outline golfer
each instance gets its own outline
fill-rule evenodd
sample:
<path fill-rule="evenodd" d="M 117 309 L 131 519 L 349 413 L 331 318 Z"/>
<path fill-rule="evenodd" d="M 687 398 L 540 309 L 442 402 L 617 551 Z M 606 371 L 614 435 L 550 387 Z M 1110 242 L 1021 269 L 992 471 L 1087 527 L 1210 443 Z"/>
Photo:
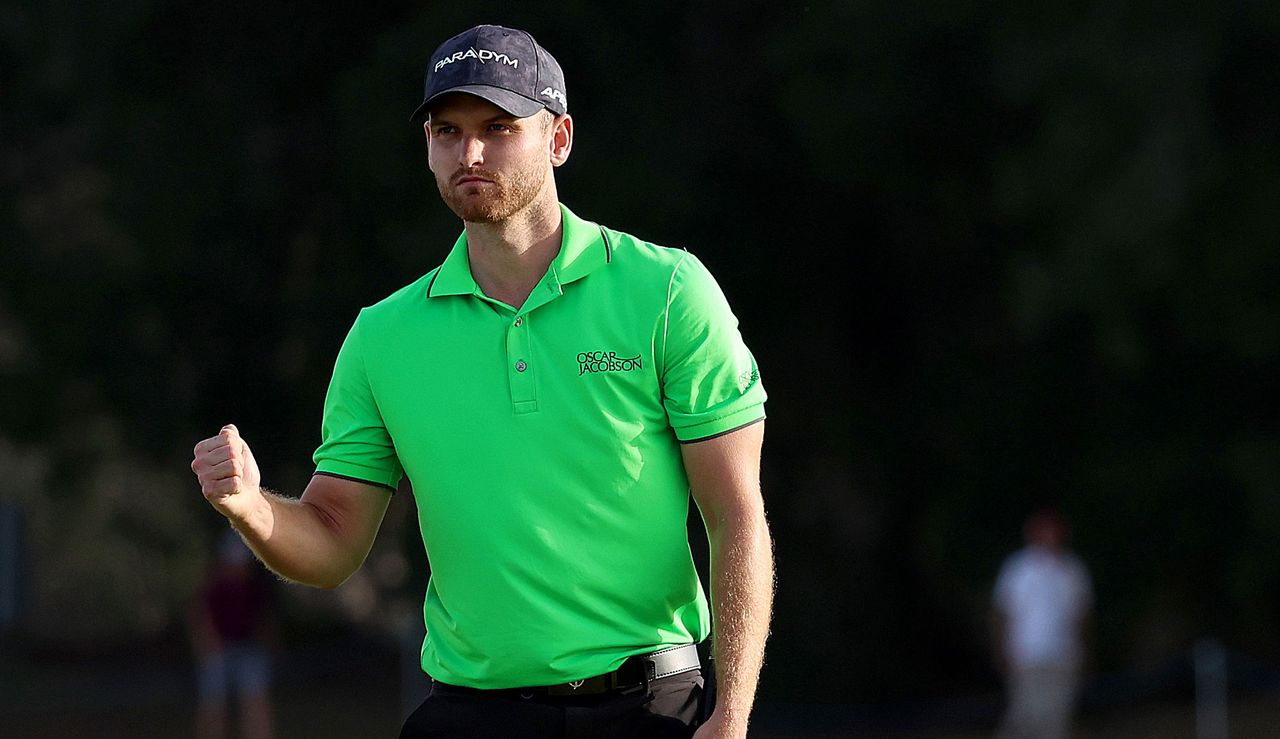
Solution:
<path fill-rule="evenodd" d="M 560 202 L 553 172 L 571 156 L 574 134 L 562 69 L 528 32 L 497 26 L 476 26 L 442 43 L 427 65 L 424 100 L 412 117 L 424 125 L 430 168 L 446 204 L 463 222 L 463 231 L 441 265 L 358 315 L 337 357 L 325 405 L 315 474 L 299 500 L 267 492 L 247 441 L 232 424 L 196 445 L 193 466 L 206 496 L 266 565 L 286 579 L 335 588 L 362 565 L 400 478 L 408 476 L 431 569 L 423 608 L 427 631 L 420 658 L 433 690 L 403 726 L 401 737 L 745 737 L 769 624 L 773 583 L 771 545 L 759 485 L 765 395 L 758 370 L 717 283 L 693 254 L 652 244 L 577 216 Z M 710 607 L 692 561 L 686 525 L 691 493 L 710 537 Z M 712 710 L 696 646 L 711 635 L 716 699 Z"/>

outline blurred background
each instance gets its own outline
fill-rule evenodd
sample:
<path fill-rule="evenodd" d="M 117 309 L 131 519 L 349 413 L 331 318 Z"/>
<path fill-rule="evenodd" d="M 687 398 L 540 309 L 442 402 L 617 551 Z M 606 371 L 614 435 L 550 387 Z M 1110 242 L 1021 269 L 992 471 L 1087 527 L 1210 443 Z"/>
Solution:
<path fill-rule="evenodd" d="M 0 726 L 6 736 L 192 736 L 196 709 L 194 610 L 226 524 L 204 502 L 189 468 L 192 444 L 234 421 L 252 444 L 269 486 L 297 495 L 308 480 L 331 363 L 356 312 L 437 265 L 461 228 L 436 193 L 420 128 L 408 123 L 431 49 L 476 22 L 527 28 L 562 62 L 577 130 L 573 157 L 557 174 L 562 199 L 580 215 L 699 256 L 721 280 L 770 391 L 763 484 L 779 561 L 776 618 L 752 736 L 983 737 L 993 732 L 1004 705 L 1003 680 L 993 663 L 992 586 L 1031 509 L 1054 503 L 1072 523 L 1072 546 L 1091 573 L 1097 607 L 1077 725 L 1089 737 L 1270 736 L 1280 724 L 1280 267 L 1280 5 L 1262 2 L 1188 4 L 967 2 L 485 3 L 376 2 L 355 6 L 88 0 L 72 3 L 0 2 Z M 332 593 L 273 583 L 274 705 L 279 736 L 391 736 L 426 684 L 413 668 L 426 568 L 408 494 L 396 495 L 372 557 L 356 578 Z"/>

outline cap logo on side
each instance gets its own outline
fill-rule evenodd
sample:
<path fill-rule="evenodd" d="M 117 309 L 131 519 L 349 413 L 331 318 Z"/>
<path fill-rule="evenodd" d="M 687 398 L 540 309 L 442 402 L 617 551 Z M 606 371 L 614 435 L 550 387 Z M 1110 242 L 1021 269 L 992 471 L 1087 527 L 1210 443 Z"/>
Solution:
<path fill-rule="evenodd" d="M 443 67 L 448 64 L 470 58 L 477 59 L 482 63 L 487 63 L 491 61 L 497 61 L 518 69 L 521 60 L 509 56 L 503 53 L 490 50 L 471 47 L 465 51 L 455 53 L 439 60 L 434 66 L 434 71 L 438 72 Z"/>
<path fill-rule="evenodd" d="M 567 107 L 567 102 L 565 93 L 562 91 L 554 89 L 549 86 L 540 91 L 540 95 L 559 101 L 561 105 Z"/>

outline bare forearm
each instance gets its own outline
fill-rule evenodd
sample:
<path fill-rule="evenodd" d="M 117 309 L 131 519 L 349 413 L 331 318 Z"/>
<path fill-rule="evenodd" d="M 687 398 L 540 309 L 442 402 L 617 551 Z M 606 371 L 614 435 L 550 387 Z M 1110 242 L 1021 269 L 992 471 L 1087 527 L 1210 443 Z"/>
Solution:
<path fill-rule="evenodd" d="M 727 727 L 734 727 L 744 731 L 753 705 L 770 623 L 774 585 L 772 544 L 763 510 L 750 510 L 719 520 L 709 531 L 711 539 L 711 570 L 714 628 L 714 657 L 717 685 L 717 712 Z"/>
<path fill-rule="evenodd" d="M 354 550 L 344 542 L 338 523 L 322 509 L 303 500 L 290 498 L 262 489 L 260 504 L 256 505 L 242 518 L 229 517 L 231 523 L 262 562 L 281 577 L 303 584 L 323 588 L 333 588 L 345 581 L 362 563 L 367 551 Z"/>

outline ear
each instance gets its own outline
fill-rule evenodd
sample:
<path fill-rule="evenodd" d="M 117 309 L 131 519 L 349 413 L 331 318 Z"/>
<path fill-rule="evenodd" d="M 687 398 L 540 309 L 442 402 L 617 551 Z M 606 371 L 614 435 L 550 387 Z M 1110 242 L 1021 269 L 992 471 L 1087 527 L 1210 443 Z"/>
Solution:
<path fill-rule="evenodd" d="M 563 165 L 567 160 L 571 152 L 573 139 L 573 122 L 571 116 L 565 114 L 555 118 L 552 124 L 552 130 L 549 144 L 550 152 L 550 158 L 552 165 L 557 167 Z"/>

